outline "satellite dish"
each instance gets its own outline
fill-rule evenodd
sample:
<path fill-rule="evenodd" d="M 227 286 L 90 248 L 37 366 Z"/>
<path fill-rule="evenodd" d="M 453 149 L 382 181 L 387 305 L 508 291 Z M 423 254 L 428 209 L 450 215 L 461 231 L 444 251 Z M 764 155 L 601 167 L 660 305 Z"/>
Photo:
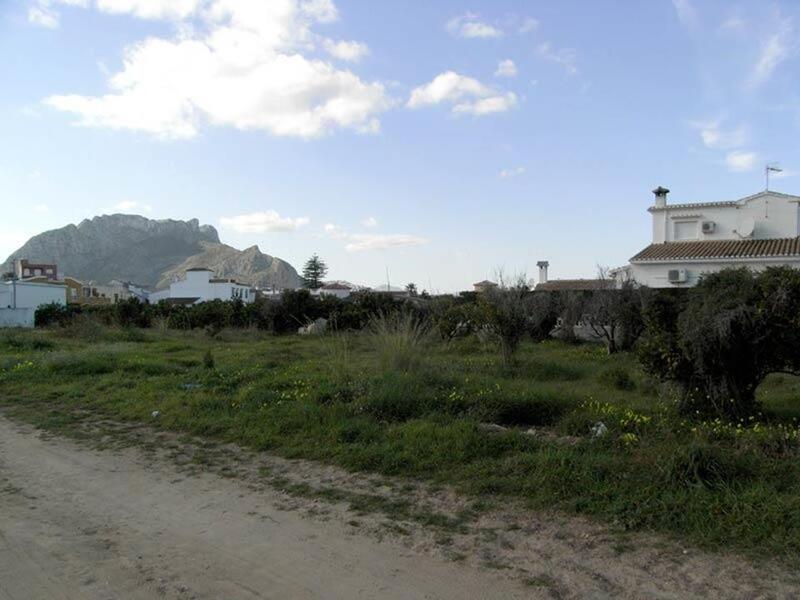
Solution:
<path fill-rule="evenodd" d="M 753 217 L 745 217 L 741 219 L 738 230 L 738 233 L 741 237 L 746 238 L 750 237 L 753 235 L 755 227 L 755 221 Z"/>

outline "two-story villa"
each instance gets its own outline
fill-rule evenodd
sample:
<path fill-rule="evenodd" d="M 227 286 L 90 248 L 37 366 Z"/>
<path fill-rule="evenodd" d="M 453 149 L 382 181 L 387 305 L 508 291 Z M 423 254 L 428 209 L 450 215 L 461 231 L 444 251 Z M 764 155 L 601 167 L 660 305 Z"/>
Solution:
<path fill-rule="evenodd" d="M 671 204 L 667 202 L 668 189 L 661 187 L 654 190 L 655 204 L 649 208 L 653 222 L 652 243 L 633 257 L 625 274 L 640 284 L 655 288 L 695 286 L 703 274 L 718 271 L 725 268 L 745 266 L 757 270 L 776 265 L 789 265 L 800 269 L 800 197 L 771 191 L 766 191 L 733 201 L 687 204 Z"/>

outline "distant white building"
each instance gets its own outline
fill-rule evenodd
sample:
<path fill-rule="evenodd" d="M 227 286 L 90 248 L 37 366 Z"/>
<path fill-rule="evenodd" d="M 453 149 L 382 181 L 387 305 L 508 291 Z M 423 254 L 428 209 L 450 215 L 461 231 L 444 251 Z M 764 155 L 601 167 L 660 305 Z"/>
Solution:
<path fill-rule="evenodd" d="M 333 296 L 342 299 L 346 299 L 359 290 L 358 286 L 340 281 L 334 281 L 323 284 L 323 286 L 312 292 L 314 295 L 321 296 Z"/>
<path fill-rule="evenodd" d="M 240 300 L 246 304 L 254 302 L 256 298 L 256 292 L 251 286 L 237 282 L 233 279 L 225 279 L 213 278 L 213 271 L 205 268 L 195 268 L 186 271 L 184 279 L 172 283 L 168 289 L 155 292 L 149 294 L 149 300 L 152 304 L 163 300 L 184 304 L 195 304 L 215 300 L 231 301 Z"/>
<path fill-rule="evenodd" d="M 66 287 L 62 284 L 16 280 L 0 282 L 0 327 L 33 327 L 36 310 L 41 306 L 51 304 L 66 305 Z"/>
<path fill-rule="evenodd" d="M 652 216 L 652 243 L 633 257 L 629 266 L 616 270 L 618 279 L 630 278 L 641 284 L 654 288 L 687 287 L 696 285 L 703 275 L 732 267 L 747 267 L 758 271 L 770 266 L 788 265 L 800 269 L 800 197 L 771 191 L 765 191 L 733 201 L 687 204 L 667 204 L 668 189 L 660 187 L 654 190 L 655 204 L 648 209 Z"/>

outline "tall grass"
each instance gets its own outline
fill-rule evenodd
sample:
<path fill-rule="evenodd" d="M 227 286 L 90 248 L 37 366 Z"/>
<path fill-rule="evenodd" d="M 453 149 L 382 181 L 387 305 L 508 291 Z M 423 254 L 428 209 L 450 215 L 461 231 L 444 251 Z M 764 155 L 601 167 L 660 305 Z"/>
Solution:
<path fill-rule="evenodd" d="M 414 371 L 422 365 L 427 350 L 433 339 L 432 330 L 429 323 L 408 313 L 394 312 L 395 313 L 377 315 L 370 321 L 368 329 L 370 333 L 373 347 L 377 354 L 381 366 L 386 369 L 407 372 Z"/>

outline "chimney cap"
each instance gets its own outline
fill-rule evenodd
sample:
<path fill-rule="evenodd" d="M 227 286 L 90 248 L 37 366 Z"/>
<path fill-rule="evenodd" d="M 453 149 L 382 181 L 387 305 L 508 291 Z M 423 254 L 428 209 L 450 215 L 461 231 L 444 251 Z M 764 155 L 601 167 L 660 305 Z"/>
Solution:
<path fill-rule="evenodd" d="M 665 196 L 670 193 L 670 190 L 664 187 L 660 186 L 653 190 L 653 192 L 657 197 L 661 196 Z"/>
<path fill-rule="evenodd" d="M 547 261 L 541 261 L 537 262 L 537 267 L 542 268 L 550 267 L 549 266 L 549 262 Z"/>

